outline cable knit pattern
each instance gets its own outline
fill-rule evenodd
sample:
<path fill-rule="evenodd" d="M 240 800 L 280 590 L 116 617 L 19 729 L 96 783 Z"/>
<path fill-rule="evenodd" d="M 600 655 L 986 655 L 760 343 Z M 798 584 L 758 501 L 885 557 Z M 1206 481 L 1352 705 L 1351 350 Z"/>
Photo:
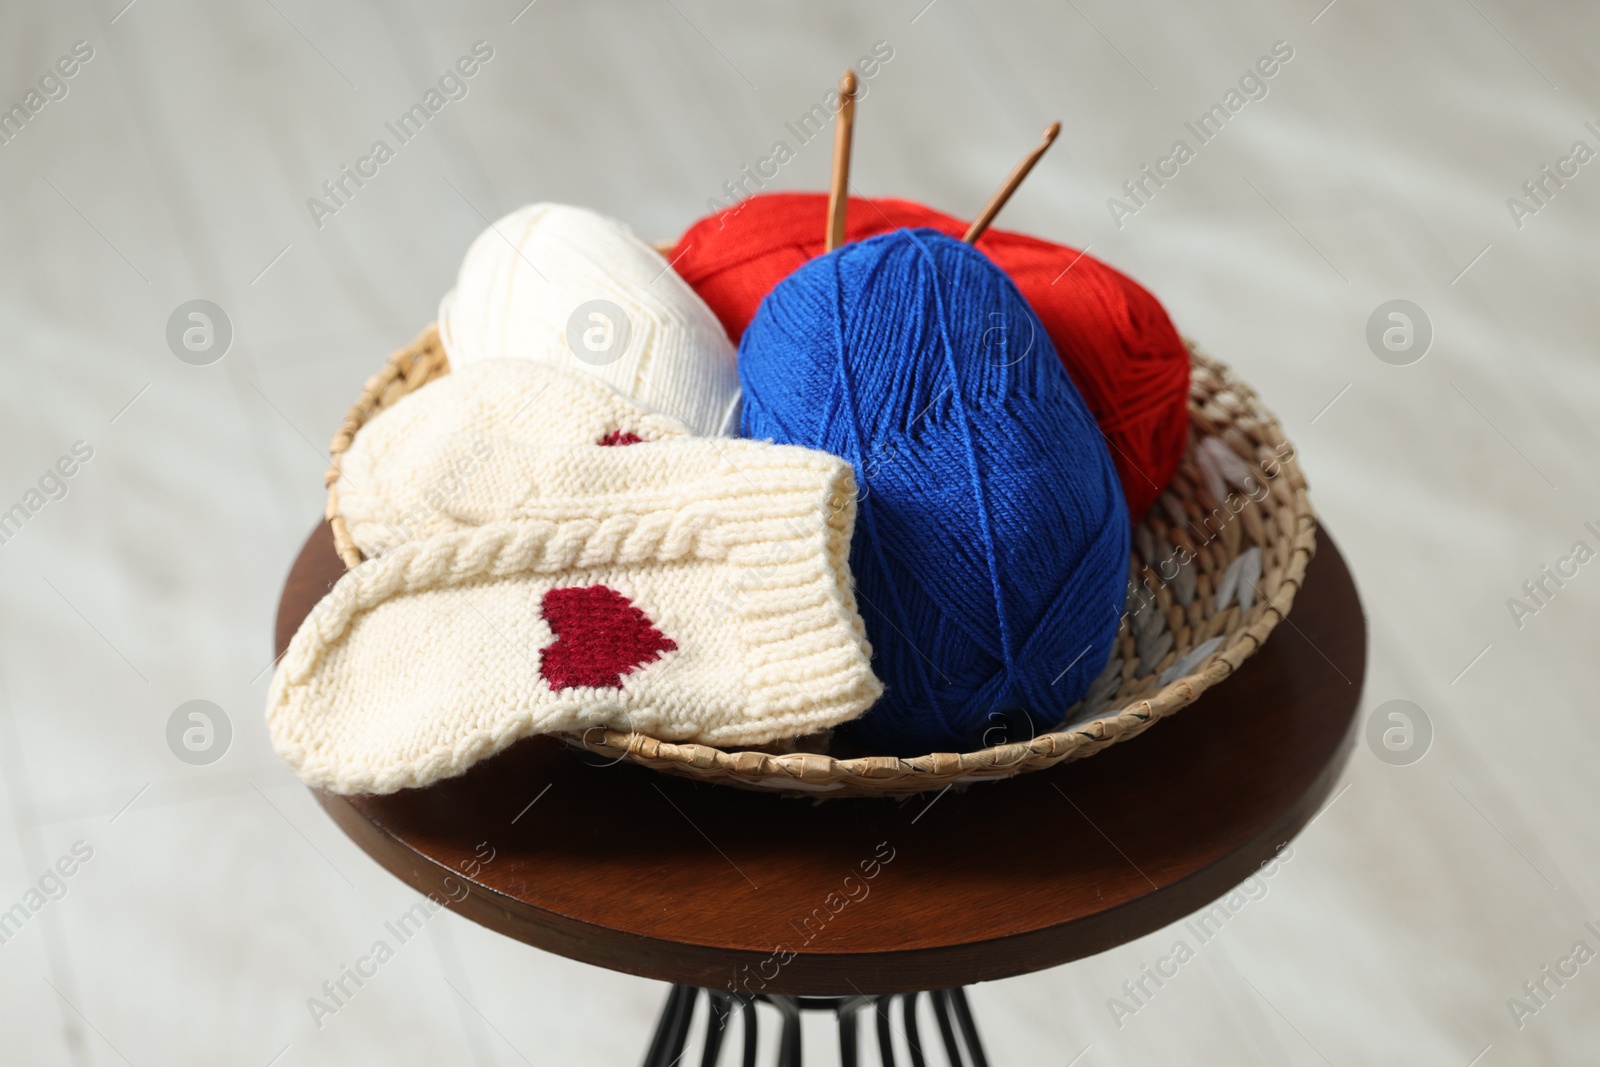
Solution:
<path fill-rule="evenodd" d="M 753 745 L 818 731 L 857 717 L 881 695 L 847 565 L 857 492 L 850 464 L 823 452 L 757 442 L 695 437 L 630 405 L 601 384 L 558 368 L 495 359 L 432 383 L 375 418 L 359 433 L 340 478 L 340 499 L 368 561 L 346 573 L 301 625 L 273 677 L 267 720 L 277 753 L 309 784 L 343 793 L 385 793 L 450 777 L 525 736 L 602 726 L 718 745 Z M 557 637 L 581 652 L 584 633 L 555 633 L 540 609 L 550 589 L 604 586 L 636 607 L 665 640 L 614 686 L 552 688 L 539 666 Z M 647 439 L 624 446 L 600 444 L 604 428 L 617 422 Z M 518 404 L 553 393 L 563 401 L 524 421 Z"/>
<path fill-rule="evenodd" d="M 428 529 L 450 528 L 429 521 L 441 509 L 451 506 L 463 489 L 481 482 L 481 466 L 501 442 L 564 447 L 602 442 L 608 435 L 627 432 L 649 442 L 689 437 L 689 430 L 676 420 L 652 413 L 601 383 L 576 371 L 521 360 L 497 359 L 468 365 L 400 399 L 367 422 L 341 460 L 333 495 L 357 545 L 369 559 Z"/>
<path fill-rule="evenodd" d="M 441 301 L 439 332 L 454 371 L 485 359 L 518 358 L 574 369 L 594 377 L 653 410 L 677 418 L 701 435 L 733 435 L 737 430 L 740 389 L 735 350 L 717 317 L 656 251 L 619 222 L 586 209 L 542 202 L 524 207 L 494 223 L 473 242 L 463 261 L 456 288 Z M 603 300 L 610 309 L 593 306 Z"/>

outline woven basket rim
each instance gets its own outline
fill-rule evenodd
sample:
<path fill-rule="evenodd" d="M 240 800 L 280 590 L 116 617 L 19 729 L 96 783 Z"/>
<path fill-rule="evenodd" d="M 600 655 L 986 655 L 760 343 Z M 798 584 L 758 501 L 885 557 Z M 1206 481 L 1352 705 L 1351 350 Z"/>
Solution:
<path fill-rule="evenodd" d="M 669 742 L 645 734 L 596 726 L 578 734 L 558 735 L 571 744 L 605 756 L 641 763 L 657 770 L 754 789 L 811 794 L 890 795 L 923 792 L 973 781 L 1004 778 L 1084 757 L 1134 735 L 1188 705 L 1231 674 L 1262 645 L 1281 619 L 1287 616 L 1316 546 L 1316 523 L 1298 458 L 1292 451 L 1271 481 L 1286 491 L 1289 522 L 1287 559 L 1275 591 L 1257 605 L 1256 617 L 1187 674 L 1158 687 L 1157 691 L 1085 721 L 1068 716 L 1066 725 L 1031 738 L 967 752 L 937 752 L 911 757 L 866 756 L 836 757 L 825 753 L 728 750 L 695 742 Z M 430 324 L 411 344 L 393 353 L 381 371 L 367 380 L 330 444 L 327 513 L 338 553 L 348 570 L 364 559 L 339 511 L 337 489 L 340 459 L 365 421 L 399 397 L 450 371 L 436 324 Z M 1261 405 L 1256 393 L 1223 363 L 1204 354 L 1191 340 L 1188 344 L 1195 372 L 1217 378 L 1220 388 L 1247 411 L 1259 440 L 1288 444 L 1275 417 Z M 1220 408 L 1221 420 L 1195 409 L 1191 391 L 1191 421 L 1216 434 L 1215 420 L 1234 424 Z"/>

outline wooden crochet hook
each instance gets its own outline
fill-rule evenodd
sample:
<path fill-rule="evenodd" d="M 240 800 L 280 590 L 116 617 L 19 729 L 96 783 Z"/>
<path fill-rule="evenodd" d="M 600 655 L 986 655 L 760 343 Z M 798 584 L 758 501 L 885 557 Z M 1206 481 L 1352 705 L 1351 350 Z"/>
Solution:
<path fill-rule="evenodd" d="M 847 209 L 848 185 L 857 85 L 855 71 L 851 69 L 843 74 L 838 85 L 842 104 L 836 120 L 831 184 L 829 199 L 825 251 L 832 251 L 844 242 Z"/>
<path fill-rule="evenodd" d="M 973 221 L 963 238 L 966 243 L 973 244 L 980 238 L 1016 190 L 1060 134 L 1061 122 L 1055 121 L 1043 131 L 1041 143 L 1018 163 L 1001 186 L 993 195 L 978 217 Z"/>

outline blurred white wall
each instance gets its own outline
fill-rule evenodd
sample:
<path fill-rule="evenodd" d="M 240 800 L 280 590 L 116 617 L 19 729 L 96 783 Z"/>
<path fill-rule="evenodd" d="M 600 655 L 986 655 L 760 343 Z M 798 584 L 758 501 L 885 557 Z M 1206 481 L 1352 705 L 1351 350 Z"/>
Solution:
<path fill-rule="evenodd" d="M 1600 965 L 1583 967 L 1537 1014 L 1514 1020 L 1506 1002 L 1600 924 L 1595 640 L 1600 564 L 1590 564 L 1519 627 L 1506 602 L 1600 523 L 1596 260 L 1600 163 L 1581 165 L 1535 214 L 1515 219 L 1506 201 L 1583 141 L 1600 151 L 1600 7 L 1491 0 L 1256 0 L 1232 4 L 923 0 L 756 5 L 714 0 L 318 4 L 304 0 L 65 0 L 0 9 L 0 109 L 20 104 L 79 40 L 92 49 L 0 150 L 0 510 L 19 502 L 78 441 L 93 453 L 0 551 L 0 908 L 20 898 L 78 840 L 94 851 L 54 901 L 0 948 L 1 1060 L 31 1064 L 627 1063 L 640 1057 L 663 987 L 543 954 L 445 914 L 339 1017 L 315 1029 L 304 1000 L 414 898 L 345 839 L 272 755 L 260 720 L 276 597 L 290 559 L 321 513 L 326 441 L 365 377 L 430 320 L 471 238 L 491 219 L 534 199 L 585 203 L 659 239 L 675 236 L 878 40 L 892 46 L 858 113 L 855 188 L 970 215 L 1050 118 L 1065 131 L 999 223 L 1090 248 L 1158 293 L 1182 328 L 1255 384 L 1297 441 L 1322 519 L 1349 557 L 1370 611 L 1372 668 L 1363 711 L 1400 697 L 1423 707 L 1436 733 L 1426 759 L 1393 767 L 1359 746 L 1336 804 L 1307 831 L 1273 888 L 1138 1015 L 1115 1025 L 1105 1001 L 1171 944 L 1167 932 L 1061 969 L 977 988 L 973 999 L 996 1063 L 1165 1064 L 1543 1064 L 1589 1062 L 1600 1043 Z M 319 229 L 305 203 L 480 40 L 494 51 L 455 99 Z M 1196 157 L 1119 228 L 1106 201 L 1170 146 L 1280 40 L 1294 56 Z M 235 331 L 230 352 L 209 367 L 181 363 L 164 336 L 174 308 L 200 297 L 222 306 Z M 167 748 L 167 718 L 191 698 L 225 708 L 234 737 L 219 763 L 189 767 Z M 1435 332 L 1424 360 L 1393 367 L 1368 350 L 1367 318 L 1391 298 L 1416 302 Z M 770 188 L 822 188 L 828 176 L 827 137 L 783 167 Z"/>

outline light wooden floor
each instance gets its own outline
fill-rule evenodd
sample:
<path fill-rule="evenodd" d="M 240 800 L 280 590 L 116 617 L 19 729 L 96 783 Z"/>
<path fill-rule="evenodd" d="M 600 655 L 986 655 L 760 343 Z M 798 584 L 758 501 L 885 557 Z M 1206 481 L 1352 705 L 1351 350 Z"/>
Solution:
<path fill-rule="evenodd" d="M 1358 748 L 1339 797 L 1297 842 L 1293 862 L 1192 962 L 1119 1028 L 1106 1002 L 1183 935 L 1181 926 L 1078 964 L 973 992 L 996 1064 L 1510 1065 L 1591 1063 L 1600 1045 L 1600 962 L 1585 966 L 1519 1027 L 1506 1002 L 1600 927 L 1600 721 L 1594 711 L 1600 563 L 1590 563 L 1519 629 L 1506 602 L 1600 523 L 1596 260 L 1600 164 L 1586 165 L 1518 228 L 1505 201 L 1582 139 L 1600 149 L 1595 6 L 1480 0 L 1246 2 L 1228 5 L 927 1 L 768 5 L 676 0 L 332 4 L 293 0 L 65 0 L 0 9 L 0 108 L 16 103 L 80 39 L 94 55 L 0 152 L 0 510 L 15 504 L 80 440 L 94 453 L 0 553 L 0 911 L 24 896 L 76 841 L 93 854 L 0 950 L 0 1060 L 35 1065 L 630 1063 L 639 1057 L 663 988 L 533 951 L 444 913 L 319 1029 L 305 1004 L 416 898 L 349 845 L 270 752 L 261 719 L 275 598 L 289 560 L 320 512 L 325 442 L 365 376 L 429 320 L 468 243 L 488 220 L 532 200 L 570 201 L 618 215 L 647 237 L 672 237 L 880 39 L 894 49 L 859 109 L 855 186 L 969 215 L 1050 118 L 1066 129 L 1001 223 L 1081 245 L 1137 276 L 1163 298 L 1181 328 L 1254 382 L 1298 441 L 1320 513 L 1352 561 L 1372 617 L 1372 670 L 1365 707 L 1402 697 L 1423 706 L 1437 733 L 1426 759 L 1397 768 Z M 318 229 L 305 203 L 480 39 L 494 55 L 432 123 Z M 1120 229 L 1105 206 L 1280 40 L 1294 59 Z M 1380 363 L 1363 338 L 1369 314 L 1393 297 L 1421 304 L 1437 332 L 1428 357 L 1407 368 Z M 200 296 L 222 305 L 236 329 L 231 352 L 211 367 L 180 363 L 163 336 L 174 307 Z M 168 751 L 165 723 L 178 704 L 199 697 L 226 709 L 234 740 L 220 763 L 191 768 Z M 771 187 L 821 188 L 829 168 L 826 137 L 801 148 Z"/>

